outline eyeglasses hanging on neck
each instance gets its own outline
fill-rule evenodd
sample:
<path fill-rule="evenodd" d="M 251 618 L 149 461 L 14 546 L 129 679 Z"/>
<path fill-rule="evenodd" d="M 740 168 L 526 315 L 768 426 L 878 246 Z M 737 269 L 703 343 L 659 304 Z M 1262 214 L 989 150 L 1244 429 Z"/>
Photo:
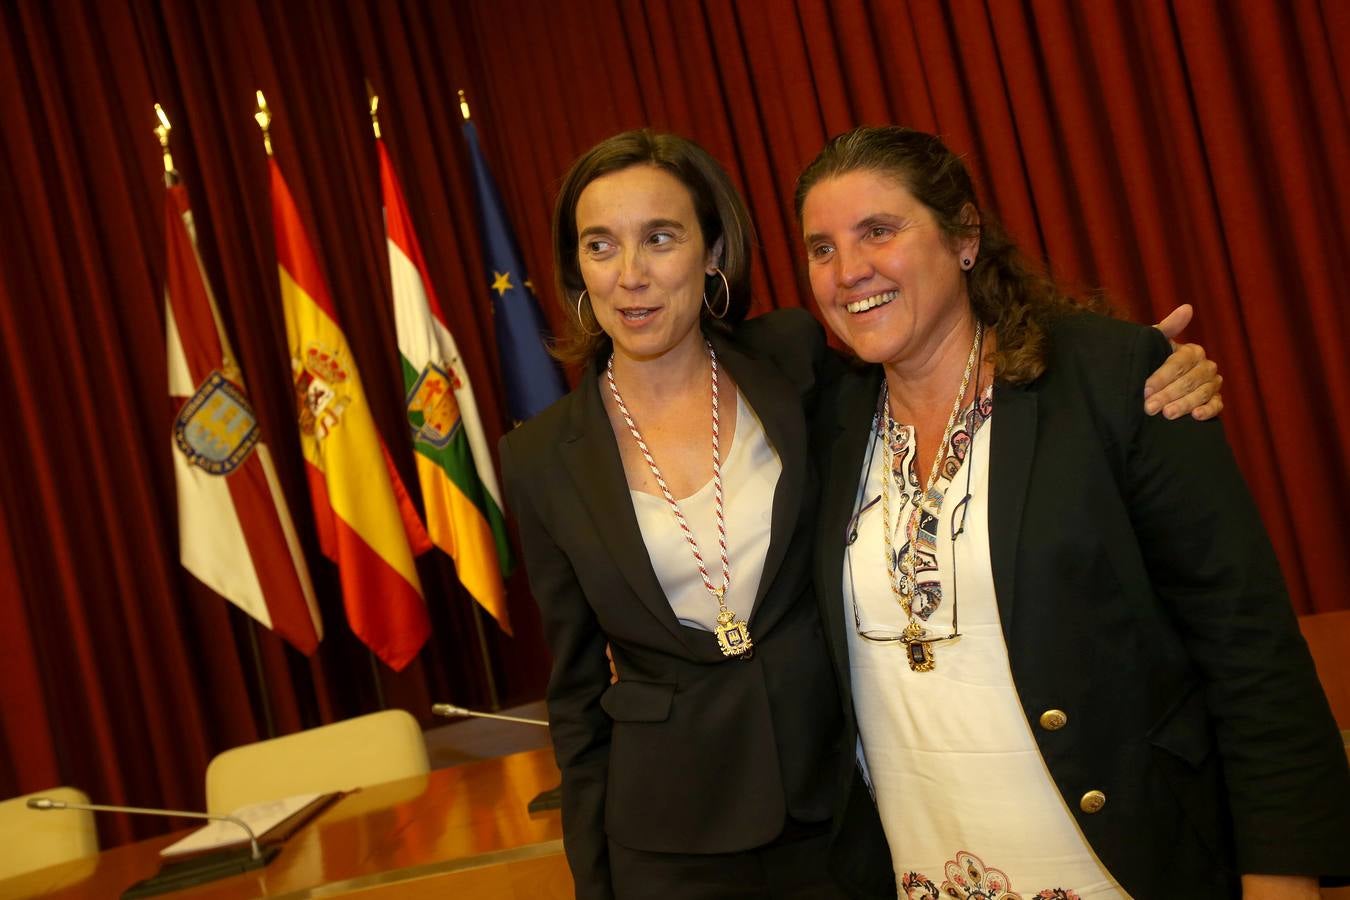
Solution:
<path fill-rule="evenodd" d="M 866 640 L 878 643 L 920 643 L 925 644 L 951 641 L 961 636 L 959 629 L 959 600 L 956 545 L 957 538 L 964 534 L 971 496 L 971 478 L 973 466 L 974 436 L 972 432 L 969 452 L 963 464 L 965 469 L 965 493 L 953 506 L 950 518 L 951 570 L 950 584 L 951 588 L 952 630 L 948 635 L 913 639 L 903 634 L 903 629 L 864 629 L 861 622 L 852 567 L 852 546 L 856 543 L 862 516 L 881 501 L 880 493 L 865 503 L 860 503 L 846 523 L 844 532 L 845 558 L 848 571 L 851 604 L 856 634 Z M 873 428 L 859 493 L 860 501 L 870 476 L 876 443 L 880 438 L 877 427 Z"/>

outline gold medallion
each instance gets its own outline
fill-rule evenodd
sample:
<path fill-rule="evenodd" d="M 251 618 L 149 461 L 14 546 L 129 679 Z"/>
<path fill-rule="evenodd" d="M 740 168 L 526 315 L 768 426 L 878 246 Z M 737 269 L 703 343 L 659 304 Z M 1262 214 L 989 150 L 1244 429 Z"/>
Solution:
<path fill-rule="evenodd" d="M 735 613 L 723 606 L 717 617 L 717 625 L 715 631 L 720 648 L 724 656 L 740 656 L 751 651 L 753 646 L 746 622 L 736 620 Z"/>
<path fill-rule="evenodd" d="M 925 672 L 933 670 L 935 666 L 935 654 L 931 644 L 922 640 L 926 633 L 924 628 L 916 621 L 911 619 L 904 630 L 901 639 L 905 645 L 911 670 L 918 672 Z"/>
<path fill-rule="evenodd" d="M 932 671 L 935 667 L 935 655 L 931 644 L 916 641 L 906 645 L 911 670 L 917 672 L 925 672 Z"/>

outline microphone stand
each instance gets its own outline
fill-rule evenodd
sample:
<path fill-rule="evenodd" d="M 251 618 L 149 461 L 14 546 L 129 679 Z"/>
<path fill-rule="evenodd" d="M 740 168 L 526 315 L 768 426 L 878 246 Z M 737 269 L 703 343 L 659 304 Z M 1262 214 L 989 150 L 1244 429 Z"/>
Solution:
<path fill-rule="evenodd" d="M 252 860 L 262 860 L 262 855 L 255 833 L 244 821 L 234 816 L 211 814 L 177 810 L 157 809 L 110 805 L 70 803 L 41 797 L 34 797 L 27 801 L 27 808 L 41 811 L 60 810 L 73 810 L 181 817 L 230 822 L 244 830 L 249 837 Z"/>
<path fill-rule="evenodd" d="M 175 860 L 162 862 L 157 873 L 136 883 L 121 894 L 123 900 L 152 896 L 210 882 L 265 867 L 282 851 L 279 843 L 261 847 L 252 828 L 237 816 L 113 805 L 70 803 L 43 797 L 34 797 L 27 800 L 28 808 L 40 811 L 73 810 L 165 816 L 228 822 L 244 830 L 249 839 L 249 853 L 246 857 L 235 844 Z"/>
<path fill-rule="evenodd" d="M 446 717 L 467 717 L 491 719 L 547 727 L 549 723 L 545 720 L 518 717 L 500 714 L 473 711 L 466 708 L 446 703 L 437 703 L 432 706 L 433 714 Z"/>
<path fill-rule="evenodd" d="M 500 714 L 479 712 L 448 703 L 437 703 L 432 706 L 432 714 L 448 717 L 469 717 L 496 720 L 547 727 L 549 723 L 545 720 L 526 718 Z M 561 808 L 561 785 L 555 788 L 543 791 L 528 803 L 527 808 L 530 813 Z"/>

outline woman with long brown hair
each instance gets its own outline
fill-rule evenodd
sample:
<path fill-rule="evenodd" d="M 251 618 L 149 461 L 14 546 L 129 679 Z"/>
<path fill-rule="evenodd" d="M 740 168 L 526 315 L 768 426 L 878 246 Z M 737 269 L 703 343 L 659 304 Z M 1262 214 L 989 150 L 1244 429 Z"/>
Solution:
<path fill-rule="evenodd" d="M 1350 784 L 1344 751 L 1288 601 L 1272 549 L 1218 423 L 1146 417 L 1136 398 L 1168 348 L 1156 331 L 1091 313 L 1030 267 L 977 201 L 966 166 L 936 137 L 904 127 L 860 128 L 831 141 L 800 178 L 796 195 L 812 289 L 826 323 L 868 366 L 845 375 L 826 396 L 816 436 L 825 478 L 818 534 L 817 587 L 841 687 L 850 743 L 857 737 L 901 896 L 912 898 L 1316 898 L 1316 875 L 1350 876 Z"/>

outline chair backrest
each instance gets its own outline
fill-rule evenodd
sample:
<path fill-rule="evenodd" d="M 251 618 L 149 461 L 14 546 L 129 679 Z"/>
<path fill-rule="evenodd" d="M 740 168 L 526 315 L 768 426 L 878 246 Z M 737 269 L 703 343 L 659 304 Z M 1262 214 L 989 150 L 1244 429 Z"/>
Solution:
<path fill-rule="evenodd" d="M 246 805 L 305 793 L 339 791 L 424 774 L 430 769 L 424 739 L 418 722 L 405 710 L 386 710 L 296 733 L 227 750 L 213 758 L 206 771 L 207 812 L 225 814 Z"/>
<path fill-rule="evenodd" d="M 38 811 L 26 808 L 29 797 L 44 797 L 69 803 L 89 804 L 89 798 L 83 791 L 69 787 L 57 787 L 0 802 L 0 880 L 9 877 L 76 859 L 96 855 L 98 851 L 97 833 L 93 813 L 79 810 Z"/>

